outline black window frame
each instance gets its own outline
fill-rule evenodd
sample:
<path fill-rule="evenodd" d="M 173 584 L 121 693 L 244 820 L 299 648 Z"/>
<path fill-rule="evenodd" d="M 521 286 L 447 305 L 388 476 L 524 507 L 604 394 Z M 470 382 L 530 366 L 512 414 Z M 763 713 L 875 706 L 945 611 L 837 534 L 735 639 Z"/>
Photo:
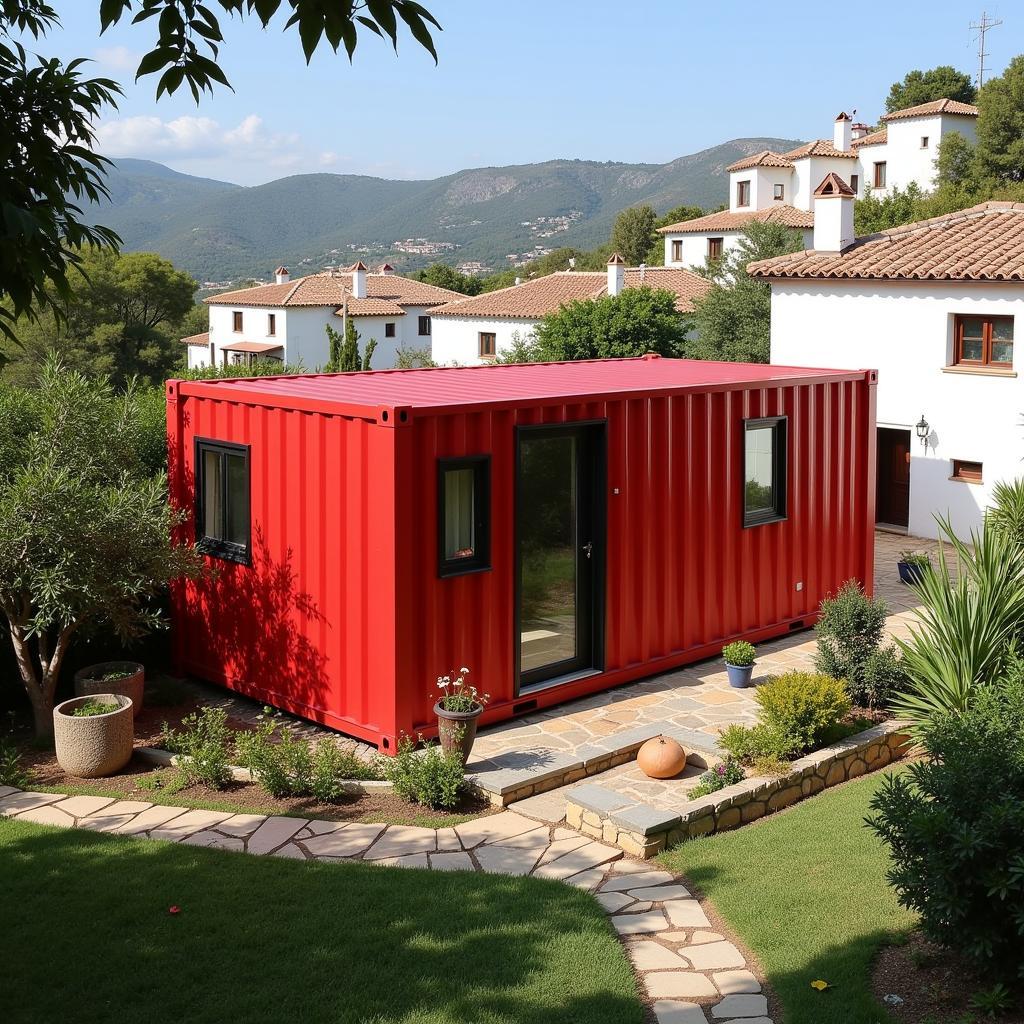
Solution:
<path fill-rule="evenodd" d="M 195 483 L 194 504 L 196 549 L 204 554 L 224 560 L 251 566 L 252 524 L 251 446 L 209 438 L 196 437 L 194 447 L 194 475 Z M 242 545 L 222 539 L 206 537 L 202 531 L 205 520 L 205 464 L 204 453 L 211 451 L 222 455 L 243 456 L 245 472 L 247 519 L 245 532 L 247 541 Z M 221 475 L 223 492 L 222 499 L 225 521 L 222 533 L 226 533 L 227 503 L 227 474 L 222 467 Z"/>
<path fill-rule="evenodd" d="M 437 533 L 438 577 L 446 578 L 491 570 L 490 546 L 491 536 L 491 455 L 475 455 L 469 456 L 441 458 L 437 460 Z M 458 558 L 447 558 L 445 551 L 445 521 L 446 473 L 463 469 L 473 468 L 474 511 L 475 515 L 474 528 L 475 549 L 473 556 Z"/>
<path fill-rule="evenodd" d="M 397 335 L 396 326 L 396 322 L 385 322 L 384 326 L 385 330 L 384 334 L 385 338 L 395 338 Z"/>
<path fill-rule="evenodd" d="M 741 481 L 741 505 L 744 529 L 788 520 L 788 416 L 771 416 L 743 420 L 741 459 L 742 472 Z M 773 509 L 748 512 L 746 504 L 746 488 L 748 477 L 746 459 L 746 437 L 749 430 L 772 428 L 772 489 L 774 500 Z"/>
<path fill-rule="evenodd" d="M 432 325 L 430 315 L 419 315 L 418 320 L 418 337 L 429 337 L 432 333 Z"/>

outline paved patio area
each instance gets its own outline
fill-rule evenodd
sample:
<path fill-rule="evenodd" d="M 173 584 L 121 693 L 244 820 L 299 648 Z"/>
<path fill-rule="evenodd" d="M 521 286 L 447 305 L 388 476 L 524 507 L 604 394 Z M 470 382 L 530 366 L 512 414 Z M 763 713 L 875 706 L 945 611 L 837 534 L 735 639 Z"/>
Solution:
<path fill-rule="evenodd" d="M 756 718 L 755 689 L 731 689 L 720 657 L 482 730 L 468 768 L 491 793 L 523 794 L 533 779 L 536 792 L 507 802 L 521 812 L 553 823 L 563 820 L 566 791 L 600 769 L 600 784 L 638 801 L 661 807 L 676 806 L 694 785 L 704 765 L 716 757 L 715 739 L 723 726 L 733 723 L 752 725 Z M 925 550 L 936 560 L 938 542 L 878 531 L 875 546 L 875 594 L 885 599 L 890 609 L 886 632 L 891 636 L 903 636 L 915 618 L 913 593 L 899 581 L 896 564 L 901 550 Z M 640 742 L 659 732 L 674 736 L 695 755 L 683 776 L 663 782 L 646 778 L 632 759 Z M 791 669 L 812 669 L 817 640 L 812 629 L 758 645 L 754 683 Z"/>

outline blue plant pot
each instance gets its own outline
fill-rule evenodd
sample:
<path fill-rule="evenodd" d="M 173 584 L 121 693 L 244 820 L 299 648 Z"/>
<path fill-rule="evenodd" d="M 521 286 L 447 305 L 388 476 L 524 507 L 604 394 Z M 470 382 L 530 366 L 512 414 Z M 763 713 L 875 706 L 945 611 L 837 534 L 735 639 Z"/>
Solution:
<path fill-rule="evenodd" d="M 925 571 L 925 567 L 914 563 L 899 561 L 898 566 L 899 577 L 902 583 L 910 585 L 919 583 L 923 578 Z"/>
<path fill-rule="evenodd" d="M 750 686 L 754 665 L 742 666 L 736 666 L 725 662 L 730 686 L 737 688 L 745 688 Z"/>

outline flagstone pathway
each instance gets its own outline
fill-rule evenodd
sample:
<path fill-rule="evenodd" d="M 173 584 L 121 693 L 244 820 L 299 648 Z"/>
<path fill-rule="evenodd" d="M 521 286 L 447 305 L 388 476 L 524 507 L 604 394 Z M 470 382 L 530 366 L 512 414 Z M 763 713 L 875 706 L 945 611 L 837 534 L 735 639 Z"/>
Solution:
<path fill-rule="evenodd" d="M 592 893 L 607 913 L 635 967 L 658 1024 L 770 1024 L 767 1000 L 739 948 L 713 929 L 700 904 L 675 875 L 625 857 L 620 849 L 590 839 L 568 828 L 547 825 L 510 811 L 437 830 L 412 826 L 352 823 L 200 810 L 90 796 L 68 796 L 0 787 L 0 817 L 263 855 L 330 862 L 359 860 L 387 866 L 509 874 L 559 880 Z"/>

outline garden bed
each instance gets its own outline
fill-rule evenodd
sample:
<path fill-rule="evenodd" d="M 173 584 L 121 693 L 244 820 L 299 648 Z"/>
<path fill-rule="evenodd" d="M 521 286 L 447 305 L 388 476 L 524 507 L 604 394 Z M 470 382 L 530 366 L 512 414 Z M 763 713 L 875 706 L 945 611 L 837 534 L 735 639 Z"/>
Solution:
<path fill-rule="evenodd" d="M 918 932 L 911 932 L 906 944 L 887 947 L 880 951 L 873 973 L 872 986 L 875 997 L 884 1004 L 897 1024 L 933 1024 L 938 1021 L 972 1022 L 990 1020 L 999 1024 L 1024 1024 L 1024 1013 L 1016 1011 L 989 1016 L 972 1005 L 973 995 L 990 988 L 992 984 L 975 975 L 958 951 L 939 947 L 929 942 Z M 902 1002 L 886 1001 L 886 996 L 897 996 Z"/>

